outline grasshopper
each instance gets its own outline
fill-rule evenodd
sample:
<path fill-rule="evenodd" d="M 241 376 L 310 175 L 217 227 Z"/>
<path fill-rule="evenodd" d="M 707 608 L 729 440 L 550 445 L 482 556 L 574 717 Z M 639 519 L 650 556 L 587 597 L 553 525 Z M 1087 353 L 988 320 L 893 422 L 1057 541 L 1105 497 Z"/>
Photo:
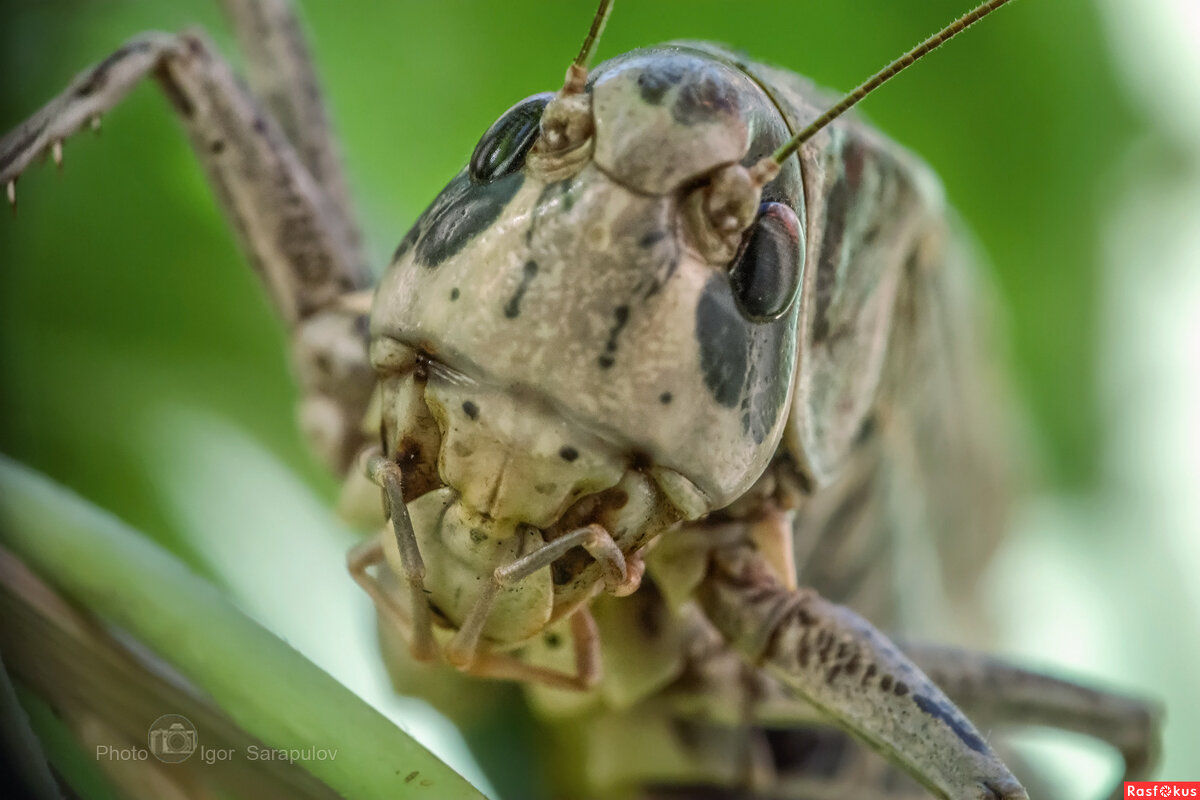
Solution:
<path fill-rule="evenodd" d="M 590 57 L 612 6 L 604 1 L 562 87 L 518 102 L 484 133 L 470 160 L 403 238 L 381 282 L 373 289 L 313 66 L 289 6 L 281 0 L 227 0 L 257 94 L 244 88 L 201 33 L 143 35 L 128 42 L 0 142 L 0 179 L 15 205 L 16 177 L 42 153 L 62 161 L 62 140 L 104 116 L 136 82 L 153 77 L 172 102 L 248 257 L 292 335 L 302 392 L 301 423 L 321 458 L 347 481 L 346 498 L 384 494 L 379 533 L 348 554 L 349 571 L 376 603 L 383 625 L 420 662 L 438 662 L 475 678 L 520 681 L 551 723 L 586 720 L 580 793 L 709 791 L 784 796 L 1019 798 L 1029 796 L 970 718 L 993 724 L 1049 724 L 1093 735 L 1118 747 L 1131 777 L 1152 765 L 1154 713 L 1141 702 L 1050 678 L 981 655 L 889 640 L 895 588 L 879 550 L 920 530 L 949 552 L 984 553 L 1000 531 L 1005 449 L 992 438 L 985 379 L 976 374 L 969 258 L 948 222 L 936 180 L 916 158 L 843 112 L 889 75 L 1005 2 L 988 2 L 837 104 L 797 76 L 706 43 L 686 42 L 635 51 L 590 69 Z M 612 756 L 631 716 L 687 766 L 673 771 Z M 873 765 L 830 722 L 913 777 L 918 788 Z M 978 575 L 983 556 L 946 578 L 952 601 Z M 828 740 L 833 755 L 815 761 L 796 755 Z"/>

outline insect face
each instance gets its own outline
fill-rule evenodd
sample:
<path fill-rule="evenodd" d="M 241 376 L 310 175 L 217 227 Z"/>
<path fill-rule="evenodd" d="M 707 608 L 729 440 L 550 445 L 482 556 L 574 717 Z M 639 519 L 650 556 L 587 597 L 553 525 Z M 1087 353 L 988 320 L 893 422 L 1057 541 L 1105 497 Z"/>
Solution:
<path fill-rule="evenodd" d="M 376 362 L 386 379 L 385 442 L 389 452 L 408 453 L 413 494 L 433 487 L 435 474 L 480 517 L 546 527 L 584 497 L 617 484 L 628 471 L 650 476 L 654 491 L 681 516 L 693 517 L 737 498 L 761 473 L 782 435 L 795 357 L 796 293 L 802 261 L 802 231 L 791 208 L 802 202 L 795 165 L 766 187 L 762 214 L 756 187 L 731 202 L 751 205 L 750 223 L 734 232 L 740 250 L 724 263 L 712 264 L 687 211 L 713 194 L 714 174 L 738 162 L 753 163 L 787 138 L 787 129 L 771 102 L 745 74 L 710 54 L 687 48 L 660 48 L 628 55 L 597 68 L 585 100 L 592 113 L 590 158 L 566 176 L 547 178 L 542 144 L 532 145 L 530 118 L 545 106 L 544 95 L 521 102 L 500 119 L 481 140 L 470 165 L 447 186 L 405 237 L 377 295 L 371 333 L 391 355 Z M 411 450 L 431 419 L 441 435 Z M 519 164 L 530 147 L 540 156 L 536 164 Z"/>

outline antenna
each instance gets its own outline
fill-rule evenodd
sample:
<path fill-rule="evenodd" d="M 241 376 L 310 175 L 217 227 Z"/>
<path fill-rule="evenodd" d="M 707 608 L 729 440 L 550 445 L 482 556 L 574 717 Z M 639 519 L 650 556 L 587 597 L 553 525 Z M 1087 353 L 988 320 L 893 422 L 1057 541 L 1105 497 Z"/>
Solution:
<path fill-rule="evenodd" d="M 930 52 L 1011 0 L 988 0 L 933 35 L 879 71 L 806 127 L 759 164 L 757 171 L 769 180 L 787 158 L 793 154 L 810 138 L 863 99 L 874 90 Z"/>
<path fill-rule="evenodd" d="M 565 82 L 562 91 L 562 95 L 577 94 L 584 90 L 588 72 L 588 65 L 611 12 L 614 0 L 600 0 L 593 22 L 580 50 L 574 61 L 568 69 Z"/>

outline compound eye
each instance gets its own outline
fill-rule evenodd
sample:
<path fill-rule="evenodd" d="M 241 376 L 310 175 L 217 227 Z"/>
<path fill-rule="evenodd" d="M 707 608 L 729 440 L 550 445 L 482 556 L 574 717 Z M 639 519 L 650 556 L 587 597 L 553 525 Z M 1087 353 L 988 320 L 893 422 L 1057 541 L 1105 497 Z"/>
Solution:
<path fill-rule="evenodd" d="M 481 138 L 472 155 L 469 166 L 470 178 L 477 183 L 487 183 L 507 175 L 521 168 L 529 151 L 539 136 L 541 117 L 546 106 L 553 97 L 553 93 L 542 93 L 522 100 L 511 108 L 494 123 Z"/>
<path fill-rule="evenodd" d="M 730 269 L 730 280 L 733 293 L 740 310 L 747 319 L 757 322 L 766 322 L 779 318 L 789 309 L 798 292 L 803 268 L 802 235 L 797 215 L 789 206 L 775 201 L 760 204 L 758 215 L 751 227 L 748 239 Z"/>

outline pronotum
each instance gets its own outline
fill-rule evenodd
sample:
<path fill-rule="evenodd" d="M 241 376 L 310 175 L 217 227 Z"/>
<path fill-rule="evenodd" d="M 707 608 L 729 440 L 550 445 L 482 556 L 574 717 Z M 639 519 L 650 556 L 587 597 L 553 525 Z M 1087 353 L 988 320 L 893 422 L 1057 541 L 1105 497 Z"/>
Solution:
<path fill-rule="evenodd" d="M 834 788 L 901 796 L 911 788 L 862 766 L 853 754 L 819 765 L 788 762 L 781 744 L 752 723 L 812 736 L 813 711 L 790 693 L 798 693 L 903 767 L 940 797 L 1021 797 L 1023 790 L 951 700 L 861 619 L 795 589 L 795 550 L 864 529 L 953 528 L 942 548 L 963 547 L 954 505 L 995 478 L 969 475 L 976 449 L 998 456 L 969 416 L 949 425 L 950 393 L 981 394 L 981 384 L 953 373 L 974 359 L 951 333 L 974 325 L 935 182 L 917 161 L 858 122 L 839 121 L 776 170 L 749 169 L 830 103 L 823 94 L 729 52 L 696 43 L 645 52 L 575 76 L 577 84 L 514 108 L 482 139 L 470 166 L 432 205 L 398 248 L 370 316 L 371 364 L 381 381 L 370 403 L 371 373 L 350 349 L 366 312 L 364 299 L 338 296 L 368 284 L 339 177 L 309 119 L 288 122 L 288 96 L 263 111 L 233 88 L 211 46 L 191 37 L 141 40 L 72 85 L 66 104 L 6 138 L 4 183 L 40 151 L 59 159 L 64 135 L 107 109 L 117 84 L 155 69 L 217 183 L 297 340 L 306 426 L 325 460 L 344 471 L 373 436 L 382 446 L 360 465 L 386 492 L 393 525 L 351 557 L 351 568 L 420 660 L 441 659 L 472 675 L 524 680 L 546 714 L 578 713 L 579 701 L 544 696 L 540 687 L 593 691 L 610 705 L 588 714 L 613 717 L 636 701 L 638 714 L 696 726 L 681 757 L 692 762 L 692 782 L 805 795 Z M 1145 767 L 1147 711 L 1136 703 L 1075 688 L 960 653 L 913 646 L 910 655 L 956 694 L 1007 721 L 1055 722 L 1114 740 L 1135 772 Z M 873 580 L 832 591 L 888 626 L 887 587 Z M 656 645 L 669 639 L 663 663 L 599 677 L 598 661 L 618 662 L 620 649 Z M 613 771 L 591 784 L 594 792 L 681 782 L 680 776 Z M 885 496 L 923 483 L 941 483 L 934 510 L 895 508 Z M 647 605 L 674 623 L 640 645 L 624 614 Z M 850 565 L 807 564 L 814 585 L 844 585 Z M 229 4 L 260 47 L 276 33 L 246 10 L 255 4 Z M 722 762 L 703 753 L 732 732 L 751 742 Z M 596 599 L 599 587 L 627 602 Z"/>

